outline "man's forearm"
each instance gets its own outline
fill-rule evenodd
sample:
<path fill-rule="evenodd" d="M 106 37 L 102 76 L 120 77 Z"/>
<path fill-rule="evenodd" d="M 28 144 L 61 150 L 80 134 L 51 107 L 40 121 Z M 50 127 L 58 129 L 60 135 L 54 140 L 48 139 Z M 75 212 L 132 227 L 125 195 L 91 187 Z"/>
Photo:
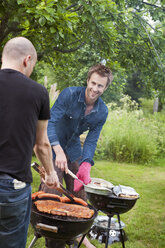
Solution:
<path fill-rule="evenodd" d="M 58 145 L 53 145 L 52 147 L 56 155 L 60 153 L 64 153 L 64 152 L 61 146 L 59 145 L 61 144 L 56 144 Z"/>
<path fill-rule="evenodd" d="M 93 165 L 94 163 L 93 158 L 96 148 L 99 137 L 102 127 L 102 125 L 98 126 L 92 130 L 90 130 L 87 136 L 83 146 L 82 157 L 80 161 L 80 164 L 85 161 L 91 163 Z"/>
<path fill-rule="evenodd" d="M 34 147 L 34 151 L 37 157 L 41 163 L 48 175 L 50 175 L 50 174 L 54 168 L 53 167 L 52 158 L 52 154 L 51 147 L 49 143 L 45 143 L 44 145 L 35 145 Z"/>
<path fill-rule="evenodd" d="M 56 166 L 63 171 L 65 171 L 67 173 L 68 171 L 67 160 L 66 156 L 62 147 L 58 144 L 59 145 L 53 146 L 52 147 L 54 151 L 56 156 L 55 163 Z"/>

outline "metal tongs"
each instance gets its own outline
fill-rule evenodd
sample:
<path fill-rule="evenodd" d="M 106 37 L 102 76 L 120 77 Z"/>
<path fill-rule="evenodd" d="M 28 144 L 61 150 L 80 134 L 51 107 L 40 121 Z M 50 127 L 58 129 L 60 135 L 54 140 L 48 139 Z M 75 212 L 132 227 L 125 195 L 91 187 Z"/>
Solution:
<path fill-rule="evenodd" d="M 68 169 L 68 174 L 73 177 L 73 178 L 77 180 L 82 184 L 83 184 L 84 187 L 86 185 L 73 173 Z"/>
<path fill-rule="evenodd" d="M 58 188 L 56 187 L 57 190 L 62 193 L 66 196 L 73 202 L 75 202 L 74 197 L 75 197 L 71 192 L 64 188 L 62 184 L 60 182 L 60 188 Z M 44 168 L 39 165 L 35 162 L 31 164 L 31 166 L 35 171 L 39 173 L 42 178 L 45 179 L 45 172 Z"/>

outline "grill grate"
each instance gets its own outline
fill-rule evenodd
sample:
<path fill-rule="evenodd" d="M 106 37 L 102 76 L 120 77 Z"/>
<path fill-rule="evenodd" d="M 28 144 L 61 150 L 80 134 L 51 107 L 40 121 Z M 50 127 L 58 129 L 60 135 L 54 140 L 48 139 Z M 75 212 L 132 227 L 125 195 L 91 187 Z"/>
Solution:
<path fill-rule="evenodd" d="M 75 221 L 73 222 L 79 222 L 83 221 L 81 222 L 89 221 L 89 220 L 94 218 L 95 217 L 95 213 L 90 219 L 88 218 L 89 219 L 83 218 L 79 218 L 68 216 L 64 216 L 49 214 L 50 213 L 39 212 L 34 204 L 32 204 L 32 206 L 31 211 L 37 215 L 43 217 L 45 217 L 51 220 L 59 220 L 69 222 Z M 88 207 L 91 209 L 93 209 L 90 206 Z"/>

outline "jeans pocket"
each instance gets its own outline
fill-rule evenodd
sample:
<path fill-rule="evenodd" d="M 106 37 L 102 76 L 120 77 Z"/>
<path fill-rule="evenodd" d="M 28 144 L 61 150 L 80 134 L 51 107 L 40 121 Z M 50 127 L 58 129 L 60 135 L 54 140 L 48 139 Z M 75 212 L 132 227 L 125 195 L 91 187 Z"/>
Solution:
<path fill-rule="evenodd" d="M 23 223 L 26 216 L 28 200 L 28 197 L 19 201 L 10 203 L 0 203 L 0 232 L 8 232 L 13 230 Z"/>

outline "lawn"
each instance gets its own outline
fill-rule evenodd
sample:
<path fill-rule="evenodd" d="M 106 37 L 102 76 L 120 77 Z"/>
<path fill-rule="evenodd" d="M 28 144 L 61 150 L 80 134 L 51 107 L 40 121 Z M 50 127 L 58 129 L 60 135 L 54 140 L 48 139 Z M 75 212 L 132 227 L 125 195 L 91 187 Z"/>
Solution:
<path fill-rule="evenodd" d="M 128 238 L 128 239 L 125 243 L 126 248 L 165 248 L 165 166 L 148 166 L 125 164 L 114 163 L 106 161 L 96 161 L 91 171 L 91 176 L 104 179 L 111 182 L 115 185 L 120 184 L 133 187 L 140 195 L 140 199 L 138 199 L 134 207 L 128 212 L 120 215 L 121 221 L 123 221 L 126 225 L 124 229 Z M 34 180 L 32 186 L 32 191 L 34 192 L 38 190 L 40 180 L 38 174 L 33 171 L 33 176 Z M 44 248 L 44 238 L 39 238 L 33 248 Z M 27 247 L 28 247 L 34 235 L 33 230 L 30 225 L 28 234 Z M 90 241 L 98 248 L 104 248 L 106 244 L 101 244 L 96 240 Z M 121 243 L 116 243 L 111 245 L 112 248 L 120 248 L 122 247 Z M 99 214 L 103 215 L 100 211 Z M 81 247 L 84 248 L 83 244 Z"/>

